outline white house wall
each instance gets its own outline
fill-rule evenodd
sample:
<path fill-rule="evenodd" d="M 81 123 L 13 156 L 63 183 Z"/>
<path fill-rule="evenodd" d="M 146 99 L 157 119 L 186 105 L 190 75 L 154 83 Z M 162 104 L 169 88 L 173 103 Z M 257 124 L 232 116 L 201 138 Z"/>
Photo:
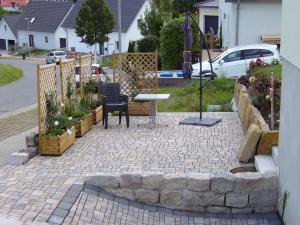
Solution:
<path fill-rule="evenodd" d="M 255 44 L 261 43 L 261 35 L 277 35 L 281 33 L 281 6 L 282 4 L 280 0 L 268 0 L 270 1 L 258 2 L 260 1 L 252 2 L 241 2 L 240 9 L 240 16 L 238 38 L 238 45 Z M 225 2 L 225 0 L 219 0 L 219 27 L 222 23 L 223 47 L 228 48 L 236 46 L 236 25 L 237 7 L 237 3 Z"/>
<path fill-rule="evenodd" d="M 34 39 L 34 48 L 38 49 L 49 50 L 56 49 L 55 38 L 55 33 L 36 32 L 31 31 L 30 30 L 29 35 L 33 35 Z M 20 31 L 19 29 L 18 34 L 18 44 L 20 47 L 27 46 L 28 42 L 29 42 L 28 38 L 28 34 L 27 31 Z M 45 39 L 46 35 L 48 38 L 48 43 L 46 43 Z"/>
<path fill-rule="evenodd" d="M 283 221 L 287 225 L 300 225 L 300 216 L 299 212 L 300 206 L 300 146 L 299 132 L 300 122 L 299 118 L 300 112 L 300 103 L 299 99 L 300 95 L 300 59 L 299 54 L 300 48 L 298 43 L 300 38 L 300 23 L 299 16 L 300 0 L 283 0 L 282 23 L 282 38 L 281 53 L 284 59 L 283 62 L 283 75 L 282 82 L 281 105 L 280 131 L 279 148 L 279 156 L 278 160 L 279 164 L 280 196 L 281 202 L 280 200 L 279 208 L 280 212 L 284 211 Z M 283 199 L 286 192 L 287 196 L 285 208 L 283 211 Z"/>
<path fill-rule="evenodd" d="M 56 45 L 55 49 L 60 49 L 60 38 L 66 38 L 66 32 L 62 27 L 58 27 L 55 33 L 55 47 Z"/>
<path fill-rule="evenodd" d="M 1 21 L 0 19 L 0 39 L 6 39 L 6 48 L 8 51 L 8 40 L 14 40 L 16 44 L 17 40 L 14 34 L 11 30 L 7 23 L 3 18 Z M 5 29 L 5 25 L 6 27 L 6 32 Z"/>

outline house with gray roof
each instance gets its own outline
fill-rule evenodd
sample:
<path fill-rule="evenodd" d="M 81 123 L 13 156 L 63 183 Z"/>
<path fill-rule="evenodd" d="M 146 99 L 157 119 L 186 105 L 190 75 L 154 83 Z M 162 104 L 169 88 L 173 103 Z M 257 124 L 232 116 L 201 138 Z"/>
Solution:
<path fill-rule="evenodd" d="M 20 14 L 14 14 L 10 15 L 4 15 L 4 16 L 0 18 L 0 50 L 10 50 L 15 47 L 15 46 L 17 42 L 17 34 L 16 25 L 18 20 L 20 16 Z"/>
<path fill-rule="evenodd" d="M 65 48 L 66 46 L 66 34 L 63 28 L 61 28 L 61 25 L 72 9 L 74 5 L 73 2 L 49 1 L 32 1 L 24 8 L 23 12 L 18 20 L 16 27 L 17 32 L 18 36 L 18 45 L 21 47 L 27 47 L 47 50 Z"/>
<path fill-rule="evenodd" d="M 149 0 L 131 0 L 129 1 L 122 1 L 122 16 L 121 14 L 122 21 L 121 25 L 122 35 L 122 47 L 121 51 L 127 51 L 128 47 L 129 41 L 133 40 L 137 40 L 143 37 L 141 35 L 137 25 L 140 18 L 143 17 L 145 12 L 147 8 L 150 8 Z M 80 38 L 76 35 L 75 28 L 76 22 L 76 18 L 84 0 L 78 0 L 66 19 L 61 26 L 65 29 L 67 38 L 67 50 L 73 50 L 79 52 L 94 52 L 95 46 L 90 46 L 82 43 Z M 118 41 L 118 4 L 117 6 L 118 1 L 114 0 L 105 0 L 107 5 L 113 13 L 115 20 L 115 26 L 112 33 L 109 36 L 109 41 L 101 45 L 97 44 L 96 48 L 97 54 L 104 55 L 109 55 L 113 53 L 113 51 L 118 51 L 119 44 Z"/>

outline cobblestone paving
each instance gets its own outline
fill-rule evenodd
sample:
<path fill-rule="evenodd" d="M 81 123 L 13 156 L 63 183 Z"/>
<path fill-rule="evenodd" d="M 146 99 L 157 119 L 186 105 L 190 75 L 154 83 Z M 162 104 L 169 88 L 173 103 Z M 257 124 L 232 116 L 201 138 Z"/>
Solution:
<path fill-rule="evenodd" d="M 117 124 L 117 118 L 109 118 L 110 129 L 104 130 L 101 125 L 94 126 L 88 134 L 78 140 L 63 156 L 55 157 L 38 156 L 31 160 L 27 164 L 20 166 L 3 165 L 0 169 L 0 214 L 12 216 L 20 221 L 30 223 L 30 221 L 42 222 L 46 221 L 73 183 L 82 183 L 87 174 L 98 172 L 158 171 L 167 173 L 214 172 L 227 171 L 232 168 L 239 165 L 236 159 L 236 151 L 243 136 L 243 134 L 237 113 L 217 113 L 203 114 L 209 116 L 222 118 L 222 122 L 212 128 L 188 126 L 179 126 L 178 122 L 184 118 L 196 114 L 175 113 L 173 114 L 162 114 L 158 121 L 170 125 L 166 127 L 159 127 L 155 129 L 139 128 L 136 124 L 145 122 L 146 117 L 131 117 L 131 124 L 128 130 L 123 123 L 122 127 Z"/>
<path fill-rule="evenodd" d="M 27 130 L 36 126 L 37 126 L 37 109 L 33 109 L 23 112 L 4 118 L 0 118 L 0 140 L 1 141 L 9 137 Z"/>
<path fill-rule="evenodd" d="M 152 224 L 155 225 L 278 225 L 282 224 L 277 214 L 235 214 L 237 215 L 221 214 L 217 215 L 204 213 L 200 214 L 183 212 L 132 202 L 121 198 L 115 198 L 108 194 L 90 189 L 85 189 L 80 195 L 70 211 L 63 224 L 65 225 L 74 224 L 82 224 L 87 225 L 91 224 L 96 225 L 148 225 Z"/>

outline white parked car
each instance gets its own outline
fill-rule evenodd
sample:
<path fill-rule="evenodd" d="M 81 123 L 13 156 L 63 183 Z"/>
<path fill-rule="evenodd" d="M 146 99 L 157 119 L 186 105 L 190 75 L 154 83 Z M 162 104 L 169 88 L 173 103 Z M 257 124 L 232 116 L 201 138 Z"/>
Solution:
<path fill-rule="evenodd" d="M 98 65 L 100 64 L 92 64 L 92 73 L 91 78 L 95 80 L 100 82 L 104 82 L 106 81 L 106 77 L 102 70 L 102 68 Z M 78 65 L 76 65 L 76 82 L 78 86 L 80 82 L 80 66 Z"/>
<path fill-rule="evenodd" d="M 212 60 L 213 74 L 214 76 L 237 77 L 245 75 L 248 69 L 251 62 L 259 58 L 264 62 L 268 64 L 272 63 L 273 60 L 280 60 L 279 52 L 276 45 L 262 44 L 252 45 L 240 46 L 228 49 L 218 56 Z M 202 63 L 202 76 L 211 76 L 211 71 L 210 64 L 207 60 Z M 200 71 L 199 63 L 191 65 L 193 66 L 193 70 L 192 77 L 199 77 Z"/>
<path fill-rule="evenodd" d="M 59 63 L 60 59 L 61 60 L 67 59 L 67 55 L 66 52 L 62 51 L 52 51 L 47 55 L 46 59 L 46 63 L 48 64 L 53 63 Z"/>

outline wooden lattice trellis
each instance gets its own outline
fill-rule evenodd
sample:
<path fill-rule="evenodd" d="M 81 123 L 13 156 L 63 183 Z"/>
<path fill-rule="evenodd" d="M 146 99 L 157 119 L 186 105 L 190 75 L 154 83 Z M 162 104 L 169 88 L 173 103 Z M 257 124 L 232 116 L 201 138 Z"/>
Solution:
<path fill-rule="evenodd" d="M 75 59 L 68 59 L 66 60 L 62 60 L 60 63 L 60 70 L 61 88 L 61 98 L 63 103 L 67 95 L 68 82 L 70 82 L 71 88 L 73 93 L 75 94 L 76 92 L 76 64 Z"/>
<path fill-rule="evenodd" d="M 80 68 L 80 92 L 82 95 L 83 91 L 83 87 L 84 83 L 89 82 L 87 81 L 91 78 L 92 72 L 92 54 L 88 54 L 80 56 L 79 62 Z"/>
<path fill-rule="evenodd" d="M 122 94 L 128 95 L 132 99 L 136 94 L 141 93 L 156 93 L 158 84 L 157 77 L 157 52 L 152 53 L 113 53 L 113 82 L 120 83 L 121 89 Z"/>
<path fill-rule="evenodd" d="M 45 121 L 47 113 L 46 102 L 46 94 L 53 93 L 55 94 L 55 98 L 57 99 L 57 91 L 56 70 L 56 64 L 51 64 L 49 65 L 37 66 L 37 85 L 38 107 L 38 119 L 39 135 L 40 137 L 47 132 Z"/>

